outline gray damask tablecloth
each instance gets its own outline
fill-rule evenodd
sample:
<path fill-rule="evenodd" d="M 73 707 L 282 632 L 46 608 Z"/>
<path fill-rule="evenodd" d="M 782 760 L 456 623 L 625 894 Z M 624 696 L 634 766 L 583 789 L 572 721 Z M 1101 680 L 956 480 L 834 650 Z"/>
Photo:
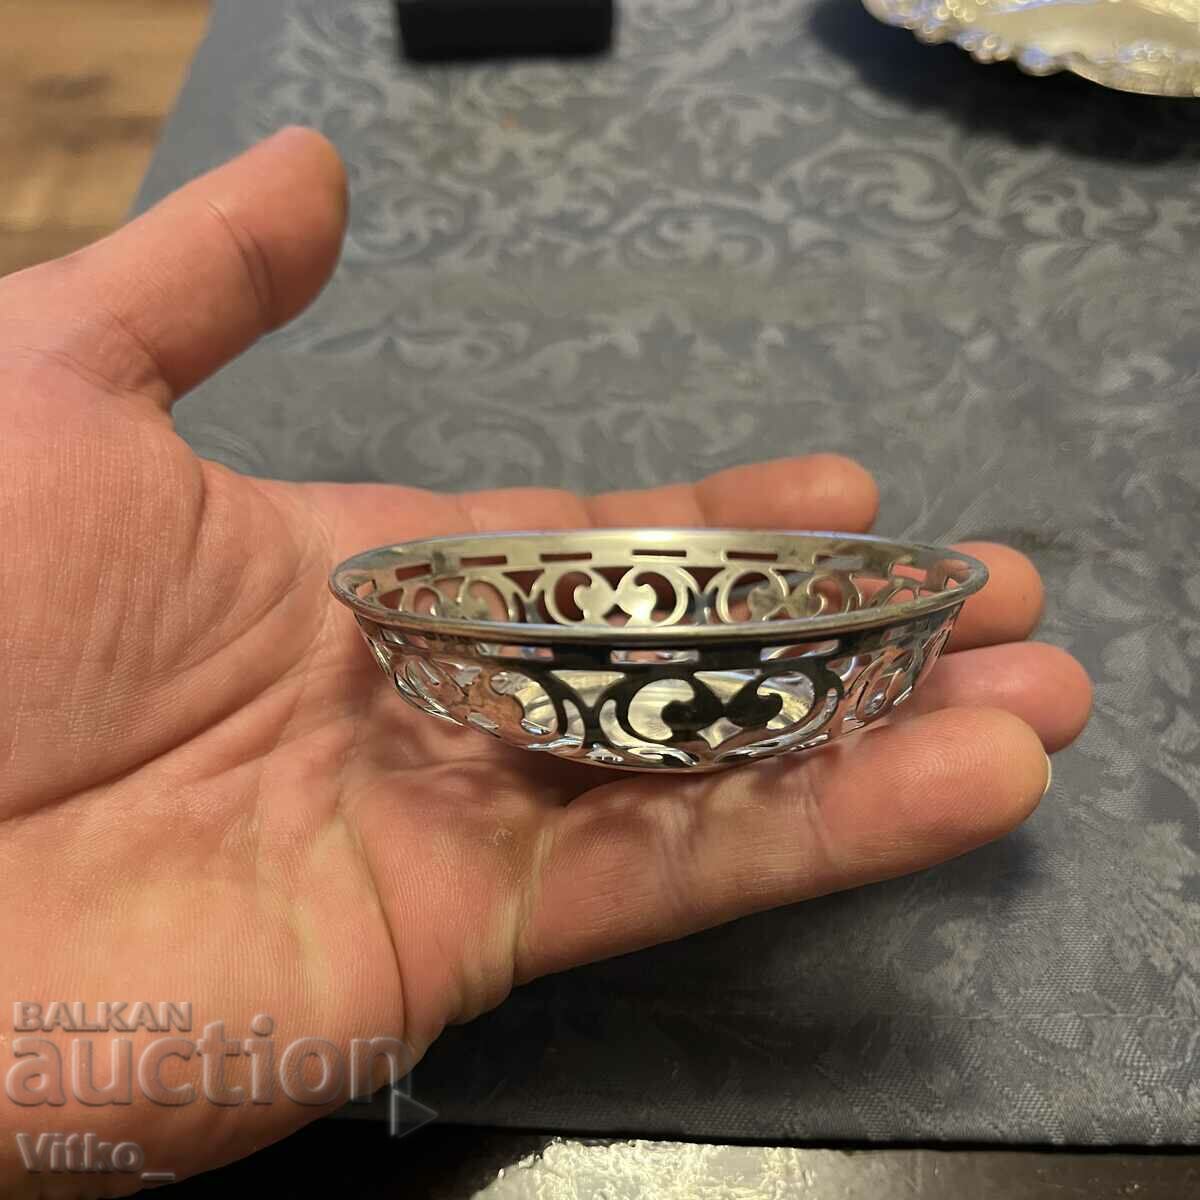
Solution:
<path fill-rule="evenodd" d="M 1200 725 L 1195 717 L 1200 636 L 1198 371 L 1200 356 L 1200 105 L 1115 95 L 1069 79 L 1033 80 L 874 25 L 851 0 L 627 0 L 611 61 L 415 69 L 399 62 L 386 0 L 225 0 L 143 190 L 143 204 L 288 120 L 317 124 L 341 146 L 351 170 L 355 210 L 345 259 L 317 307 L 180 405 L 179 426 L 198 451 L 250 472 L 296 478 L 389 479 L 444 488 L 537 482 L 593 489 L 677 479 L 759 457 L 829 448 L 858 455 L 883 482 L 882 531 L 936 541 L 982 536 L 1010 541 L 1034 556 L 1051 597 L 1042 635 L 1075 651 L 1096 678 L 1096 716 L 1078 745 L 1057 760 L 1054 790 L 1029 824 L 1005 841 L 922 875 L 764 916 L 520 989 L 499 1011 L 443 1038 L 417 1073 L 416 1095 L 450 1118 L 553 1128 L 764 1138 L 964 1139 L 1090 1143 L 1200 1142 Z"/>

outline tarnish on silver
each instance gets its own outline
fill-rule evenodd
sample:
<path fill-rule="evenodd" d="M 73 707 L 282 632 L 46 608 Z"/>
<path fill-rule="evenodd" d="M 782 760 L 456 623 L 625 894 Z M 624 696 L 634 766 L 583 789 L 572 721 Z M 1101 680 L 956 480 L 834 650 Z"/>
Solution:
<path fill-rule="evenodd" d="M 667 529 L 625 529 L 543 533 L 510 533 L 438 538 L 364 551 L 336 567 L 330 582 L 334 595 L 351 609 L 377 661 L 406 702 L 421 711 L 523 748 L 623 769 L 691 771 L 718 768 L 821 745 L 879 720 L 908 698 L 941 654 L 964 600 L 987 582 L 986 566 L 957 550 L 837 533 Z"/>

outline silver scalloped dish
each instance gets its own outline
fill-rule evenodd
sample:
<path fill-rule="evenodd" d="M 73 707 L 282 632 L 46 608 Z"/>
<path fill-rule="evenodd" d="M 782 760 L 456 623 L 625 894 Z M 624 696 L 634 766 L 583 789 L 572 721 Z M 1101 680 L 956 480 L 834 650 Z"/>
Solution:
<path fill-rule="evenodd" d="M 928 43 L 953 42 L 982 64 L 1010 60 L 1030 75 L 1046 75 L 1065 70 L 1106 87 L 1130 92 L 1179 97 L 1200 97 L 1200 0 L 1026 0 L 862 0 L 867 11 L 883 23 L 909 29 L 917 38 Z"/>

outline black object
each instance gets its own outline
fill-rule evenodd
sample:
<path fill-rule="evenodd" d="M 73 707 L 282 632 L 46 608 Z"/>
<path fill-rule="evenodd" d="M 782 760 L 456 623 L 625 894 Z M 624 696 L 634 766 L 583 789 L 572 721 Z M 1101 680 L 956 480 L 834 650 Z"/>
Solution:
<path fill-rule="evenodd" d="M 614 17 L 614 0 L 397 0 L 402 53 L 412 60 L 431 61 L 494 57 L 585 55 L 601 53 L 611 45 Z"/>
<path fill-rule="evenodd" d="M 606 1185 L 603 1194 L 620 1199 L 652 1194 L 659 1175 L 645 1149 L 646 1165 L 627 1174 L 634 1155 L 619 1157 L 608 1142 L 588 1139 L 586 1153 L 572 1140 L 559 1157 L 541 1158 L 552 1139 L 539 1133 L 502 1131 L 435 1123 L 398 1142 L 388 1137 L 383 1126 L 369 1121 L 319 1121 L 239 1162 L 175 1184 L 161 1194 L 169 1200 L 228 1200 L 231 1191 L 290 1200 L 317 1195 L 336 1195 L 347 1200 L 376 1200 L 384 1196 L 422 1196 L 444 1200 L 464 1200 L 484 1193 L 516 1163 L 524 1195 L 551 1193 L 550 1183 L 566 1163 L 577 1168 L 585 1160 Z M 1174 1152 L 1149 1154 L 1000 1148 L 873 1148 L 869 1146 L 788 1149 L 784 1167 L 774 1147 L 740 1145 L 735 1158 L 703 1143 L 667 1143 L 661 1150 L 690 1175 L 703 1170 L 710 1194 L 747 1194 L 747 1179 L 770 1185 L 803 1171 L 804 1194 L 815 1200 L 852 1196 L 894 1197 L 910 1192 L 930 1200 L 1044 1200 L 1049 1195 L 1106 1200 L 1123 1200 L 1140 1189 L 1147 1197 L 1194 1197 L 1200 1184 L 1200 1155 Z"/>

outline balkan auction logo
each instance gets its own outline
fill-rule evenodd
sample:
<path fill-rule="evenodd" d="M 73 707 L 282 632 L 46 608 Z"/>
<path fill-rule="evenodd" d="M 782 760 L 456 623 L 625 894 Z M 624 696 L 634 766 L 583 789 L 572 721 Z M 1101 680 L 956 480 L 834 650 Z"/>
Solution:
<path fill-rule="evenodd" d="M 224 1107 L 273 1104 L 281 1094 L 300 1106 L 329 1107 L 341 1102 L 370 1103 L 380 1095 L 373 1085 L 387 1067 L 386 1104 L 389 1135 L 400 1138 L 436 1118 L 436 1112 L 411 1097 L 411 1055 L 402 1039 L 387 1036 L 351 1040 L 348 1056 L 334 1042 L 318 1037 L 298 1037 L 279 1047 L 274 1040 L 275 1020 L 266 1013 L 256 1014 L 249 1023 L 249 1037 L 229 1038 L 223 1021 L 206 1022 L 199 1038 L 191 1038 L 193 1016 L 191 1003 L 105 1002 L 98 1003 L 17 1001 L 13 1007 L 12 1064 L 5 1075 L 5 1092 L 11 1102 L 27 1109 L 65 1106 L 70 1098 L 86 1107 L 134 1104 L 135 1096 L 157 1105 L 176 1107 L 203 1101 Z M 35 1134 L 27 1131 L 16 1134 L 17 1148 L 26 1169 L 34 1173 L 118 1172 L 139 1175 L 144 1183 L 174 1180 L 175 1172 L 146 1169 L 142 1149 L 135 1141 L 105 1142 L 89 1131 Z M 98 1079 L 94 1041 L 85 1034 L 153 1033 L 167 1035 L 148 1039 L 117 1036 L 102 1039 L 109 1059 L 105 1080 Z M 161 1074 L 170 1059 L 199 1063 L 199 1081 L 166 1083 Z M 228 1059 L 249 1059 L 249 1085 L 231 1083 L 226 1075 Z M 36 1036 L 49 1033 L 77 1035 L 69 1038 Z"/>

